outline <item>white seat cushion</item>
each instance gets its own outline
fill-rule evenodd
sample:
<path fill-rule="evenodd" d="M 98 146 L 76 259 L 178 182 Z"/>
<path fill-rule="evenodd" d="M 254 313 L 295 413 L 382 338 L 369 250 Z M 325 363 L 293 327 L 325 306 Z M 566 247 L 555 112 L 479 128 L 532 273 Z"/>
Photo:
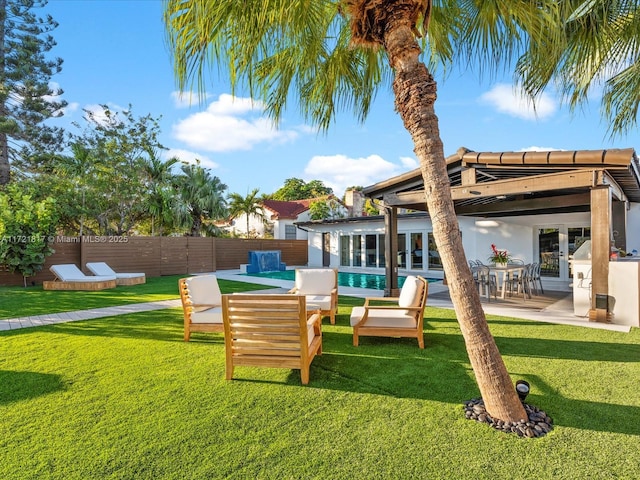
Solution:
<path fill-rule="evenodd" d="M 412 328 L 417 328 L 416 319 L 407 310 L 393 309 L 370 309 L 365 326 L 370 327 L 389 327 Z M 350 321 L 350 326 L 355 326 L 362 318 L 365 312 L 365 307 L 354 307 L 351 314 Z"/>
<path fill-rule="evenodd" d="M 104 262 L 90 262 L 85 265 L 94 275 L 103 276 L 103 275 L 110 276 L 114 276 L 117 278 L 122 279 L 137 278 L 146 276 L 144 273 L 116 273 L 109 265 Z"/>
<path fill-rule="evenodd" d="M 95 282 L 116 280 L 116 275 L 89 276 L 85 275 L 75 264 L 60 264 L 58 265 L 51 265 L 50 270 L 60 281 L 69 282 Z"/>
<path fill-rule="evenodd" d="M 116 272 L 111 269 L 105 262 L 90 262 L 85 265 L 94 275 L 110 275 L 115 276 Z"/>
<path fill-rule="evenodd" d="M 331 310 L 331 295 L 305 295 L 306 300 L 307 310 L 313 310 L 317 309 L 326 310 Z"/>
<path fill-rule="evenodd" d="M 116 277 L 119 279 L 123 279 L 138 278 L 145 277 L 145 273 L 116 273 Z"/>
<path fill-rule="evenodd" d="M 194 305 L 221 305 L 221 294 L 216 275 L 202 275 L 188 278 L 186 282 L 187 287 L 191 300 Z"/>
<path fill-rule="evenodd" d="M 314 338 L 314 329 L 313 324 L 309 325 L 308 323 L 307 326 L 307 331 L 308 341 L 308 345 L 312 345 L 311 344 Z"/>
<path fill-rule="evenodd" d="M 416 277 L 411 275 L 406 277 L 405 281 L 401 290 L 398 302 L 398 306 L 403 307 L 411 307 L 420 306 L 421 295 L 422 291 L 422 282 Z"/>
<path fill-rule="evenodd" d="M 330 295 L 332 290 L 335 288 L 335 271 L 331 269 L 300 269 L 295 271 L 295 286 L 297 293 L 305 295 L 313 294 L 316 295 Z"/>
<path fill-rule="evenodd" d="M 213 307 L 205 310 L 197 311 L 192 312 L 191 317 L 191 323 L 197 324 L 201 324 L 205 323 L 210 324 L 223 324 L 222 307 Z"/>

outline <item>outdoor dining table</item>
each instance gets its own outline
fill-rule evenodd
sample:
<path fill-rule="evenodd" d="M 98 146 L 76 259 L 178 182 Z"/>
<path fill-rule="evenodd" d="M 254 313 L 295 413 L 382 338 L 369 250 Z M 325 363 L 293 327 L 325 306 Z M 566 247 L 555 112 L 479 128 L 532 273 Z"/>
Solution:
<path fill-rule="evenodd" d="M 506 266 L 502 266 L 488 265 L 490 274 L 493 273 L 496 275 L 497 287 L 500 291 L 501 298 L 504 299 L 506 294 L 507 287 L 508 281 L 517 273 L 520 277 L 523 273 L 526 265 L 514 264 L 509 264 Z M 522 293 L 526 296 L 526 291 Z"/>

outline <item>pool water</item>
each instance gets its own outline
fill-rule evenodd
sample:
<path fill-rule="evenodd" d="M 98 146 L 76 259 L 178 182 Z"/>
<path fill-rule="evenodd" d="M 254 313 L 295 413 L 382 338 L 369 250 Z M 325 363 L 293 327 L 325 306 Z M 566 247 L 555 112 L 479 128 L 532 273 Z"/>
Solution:
<path fill-rule="evenodd" d="M 386 283 L 385 275 L 348 272 L 338 272 L 338 286 L 340 286 L 384 290 Z M 244 274 L 250 276 L 295 281 L 295 270 L 286 270 L 284 271 L 279 271 Z M 398 286 L 401 288 L 406 278 L 405 276 L 398 276 Z M 429 281 L 435 281 L 431 279 L 426 279 Z"/>

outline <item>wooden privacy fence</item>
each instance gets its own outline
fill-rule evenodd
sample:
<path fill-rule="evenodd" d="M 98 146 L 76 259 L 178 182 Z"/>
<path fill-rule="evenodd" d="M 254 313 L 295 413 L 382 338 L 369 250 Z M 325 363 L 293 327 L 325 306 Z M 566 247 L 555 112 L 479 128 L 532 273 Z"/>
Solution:
<path fill-rule="evenodd" d="M 54 278 L 49 269 L 50 265 L 72 263 L 81 268 L 85 273 L 90 274 L 85 266 L 87 262 L 105 262 L 117 272 L 144 272 L 148 277 L 209 272 L 218 270 L 239 269 L 240 265 L 248 262 L 248 252 L 252 250 L 280 250 L 282 254 L 282 261 L 289 265 L 306 265 L 308 261 L 308 249 L 306 240 L 239 239 L 200 237 L 135 237 L 95 236 L 73 237 L 57 236 L 53 246 L 55 253 L 48 258 L 42 271 L 33 277 L 27 279 L 29 284 L 38 284 Z M 4 265 L 0 265 L 0 286 L 23 285 L 23 277 L 19 274 L 10 274 Z"/>

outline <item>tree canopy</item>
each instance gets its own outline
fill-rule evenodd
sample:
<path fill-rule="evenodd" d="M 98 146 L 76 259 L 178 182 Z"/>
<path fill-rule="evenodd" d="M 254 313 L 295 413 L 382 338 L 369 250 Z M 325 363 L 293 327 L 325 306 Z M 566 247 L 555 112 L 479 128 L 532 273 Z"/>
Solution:
<path fill-rule="evenodd" d="M 52 76 L 61 71 L 62 59 L 47 59 L 46 54 L 56 45 L 51 33 L 58 25 L 50 15 L 40 19 L 33 11 L 47 4 L 47 0 L 0 0 L 0 185 L 8 183 L 10 178 L 11 165 L 27 171 L 37 167 L 44 159 L 57 152 L 63 140 L 63 130 L 42 123 L 49 118 L 62 115 L 62 110 L 66 105 L 66 101 L 59 99 L 63 91 L 51 83 Z"/>
<path fill-rule="evenodd" d="M 313 180 L 306 182 L 303 180 L 295 177 L 286 179 L 283 186 L 273 193 L 270 197 L 275 200 L 285 201 L 300 200 L 321 197 L 334 193 L 330 187 L 325 186 L 321 180 Z"/>
<path fill-rule="evenodd" d="M 640 3 L 636 0 L 572 0 L 558 3 L 558 20 L 549 24 L 549 34 L 540 41 L 531 44 L 529 50 L 518 60 L 516 80 L 535 98 L 550 85 L 556 87 L 566 102 L 574 109 L 583 106 L 602 90 L 601 103 L 601 114 L 612 136 L 621 135 L 631 132 L 637 125 L 640 90 Z"/>
<path fill-rule="evenodd" d="M 245 215 L 246 227 L 246 237 L 249 238 L 250 234 L 250 220 L 251 216 L 258 217 L 263 220 L 265 216 L 261 204 L 262 197 L 259 194 L 259 189 L 255 188 L 249 192 L 245 197 L 237 193 L 232 193 L 228 195 L 228 200 L 229 214 L 232 219 L 241 215 Z"/>

